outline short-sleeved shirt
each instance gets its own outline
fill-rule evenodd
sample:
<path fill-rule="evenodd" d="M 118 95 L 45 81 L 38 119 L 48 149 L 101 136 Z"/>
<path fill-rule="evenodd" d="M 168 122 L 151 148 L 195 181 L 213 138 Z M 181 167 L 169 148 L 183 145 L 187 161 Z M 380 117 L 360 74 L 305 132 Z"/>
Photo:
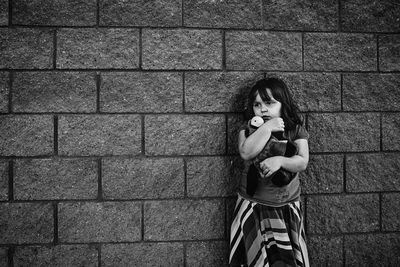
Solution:
<path fill-rule="evenodd" d="M 296 175 L 288 185 L 281 187 L 275 185 L 271 182 L 270 178 L 264 178 L 257 181 L 257 185 L 256 190 L 253 196 L 249 196 L 246 192 L 247 192 L 247 176 L 243 176 L 240 183 L 239 188 L 239 194 L 243 197 L 259 203 L 264 204 L 270 206 L 277 207 L 282 206 L 294 201 L 299 200 L 301 191 L 300 188 L 299 174 L 297 173 Z M 291 130 L 286 133 L 287 139 L 294 141 L 298 139 L 304 139 L 308 140 L 309 135 L 306 129 L 302 125 L 297 125 L 295 129 Z M 247 126 L 247 123 L 240 128 L 240 130 L 244 130 Z"/>

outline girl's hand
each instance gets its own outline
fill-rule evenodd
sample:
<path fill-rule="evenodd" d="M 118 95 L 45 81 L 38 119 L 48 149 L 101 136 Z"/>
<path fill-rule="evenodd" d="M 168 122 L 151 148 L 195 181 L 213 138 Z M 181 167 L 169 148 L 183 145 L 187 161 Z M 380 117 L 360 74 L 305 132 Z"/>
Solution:
<path fill-rule="evenodd" d="M 269 128 L 271 132 L 277 132 L 284 131 L 285 126 L 284 123 L 283 119 L 279 117 L 275 118 L 273 118 L 265 122 L 261 127 L 267 127 Z"/>
<path fill-rule="evenodd" d="M 270 176 L 280 169 L 282 165 L 282 157 L 280 156 L 273 156 L 275 157 L 270 157 L 266 159 L 260 163 L 260 167 L 262 170 L 263 175 L 265 178 Z"/>

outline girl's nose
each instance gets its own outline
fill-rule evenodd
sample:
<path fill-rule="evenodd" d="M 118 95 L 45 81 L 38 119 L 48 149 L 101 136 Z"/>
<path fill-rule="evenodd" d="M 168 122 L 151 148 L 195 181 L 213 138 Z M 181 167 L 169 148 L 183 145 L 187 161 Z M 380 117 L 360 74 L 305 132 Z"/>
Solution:
<path fill-rule="evenodd" d="M 264 111 L 262 112 L 267 111 L 269 110 L 267 108 L 266 105 L 263 104 L 261 107 L 261 111 Z"/>

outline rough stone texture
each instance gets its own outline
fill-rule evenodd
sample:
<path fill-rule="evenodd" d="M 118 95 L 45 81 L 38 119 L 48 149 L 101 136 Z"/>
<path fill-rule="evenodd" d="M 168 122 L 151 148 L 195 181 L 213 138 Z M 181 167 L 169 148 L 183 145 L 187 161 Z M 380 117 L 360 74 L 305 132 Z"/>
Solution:
<path fill-rule="evenodd" d="M 400 181 L 397 175 L 400 171 L 400 154 L 384 153 L 379 154 L 364 154 L 348 155 L 346 158 L 346 190 L 353 192 L 362 192 L 385 191 L 400 191 Z"/>
<path fill-rule="evenodd" d="M 182 14 L 181 7 L 181 1 L 177 0 L 168 1 L 158 0 L 153 0 L 151 1 L 145 0 L 123 1 L 111 0 L 100 0 L 100 25 L 115 26 L 113 25 L 128 26 L 135 26 L 170 27 L 181 26 L 182 22 L 181 21 Z"/>
<path fill-rule="evenodd" d="M 75 0 L 71 1 L 55 0 L 51 1 L 41 0 L 15 0 L 12 5 L 12 24 L 33 25 L 53 25 L 62 26 L 66 25 L 71 26 L 96 26 L 96 0 Z"/>
<path fill-rule="evenodd" d="M 398 218 L 399 218 L 400 214 L 400 206 L 398 205 L 400 202 L 400 194 L 398 193 L 390 193 L 386 194 L 382 194 L 382 229 L 385 231 L 399 231 L 400 229 L 400 222 Z"/>
<path fill-rule="evenodd" d="M 396 74 L 343 74 L 343 106 L 345 110 L 366 111 L 400 111 L 400 75 Z"/>
<path fill-rule="evenodd" d="M 244 70 L 301 70 L 302 66 L 302 53 L 301 34 L 297 33 L 266 32 L 234 31 L 226 33 L 225 41 L 226 53 L 226 65 L 227 69 Z"/>
<path fill-rule="evenodd" d="M 337 4 L 335 1 L 327 0 L 320 1 L 304 0 L 294 0 L 277 1 L 263 0 L 264 22 L 264 29 L 288 30 L 333 31 L 337 30 L 337 15 L 338 17 Z"/>
<path fill-rule="evenodd" d="M 36 243 L 48 243 L 53 241 L 53 209 L 51 204 L 33 203 L 0 203 L 0 244 L 13 244 Z"/>
<path fill-rule="evenodd" d="M 228 266 L 229 252 L 229 242 L 215 241 L 217 242 L 192 242 L 187 244 L 186 253 L 186 262 L 187 266 L 193 267 L 210 266 Z"/>
<path fill-rule="evenodd" d="M 379 230 L 379 196 L 376 194 L 364 194 L 362 195 L 344 195 L 322 196 L 309 196 L 307 199 L 307 220 L 308 224 L 307 233 L 310 234 L 348 233 L 358 232 L 369 232 Z"/>
<path fill-rule="evenodd" d="M 221 69 L 222 65 L 222 32 L 215 30 L 203 30 L 171 29 L 167 30 L 151 29 L 144 29 L 142 34 L 143 50 L 143 69 Z"/>
<path fill-rule="evenodd" d="M 334 266 L 343 266 L 343 253 L 341 253 L 343 246 L 343 237 L 332 237 L 318 236 L 314 236 L 307 239 L 307 249 L 309 253 L 310 266 L 327 266 L 325 267 Z"/>
<path fill-rule="evenodd" d="M 48 155 L 53 152 L 53 120 L 51 116 L 47 115 L 40 116 L 34 115 L 31 116 L 25 115 L 14 116 L 9 115 L 5 116 L 0 116 L 0 156 L 31 156 Z"/>
<path fill-rule="evenodd" d="M 185 74 L 185 110 L 191 112 L 218 112 L 243 111 L 245 106 L 244 101 L 253 84 L 263 77 L 261 73 L 249 72 L 191 72 Z"/>
<path fill-rule="evenodd" d="M 144 203 L 144 239 L 154 241 L 181 240 L 218 239 L 224 236 L 224 204 L 219 200 L 172 200 L 170 201 L 153 201 Z"/>
<path fill-rule="evenodd" d="M 28 247 L 16 247 L 14 257 L 14 266 L 50 266 L 54 267 L 71 266 L 97 266 L 98 258 L 98 251 L 94 246 L 88 245 L 59 245 L 51 247 L 30 246 Z"/>
<path fill-rule="evenodd" d="M 310 155 L 309 163 L 305 172 L 301 174 L 302 192 L 307 194 L 322 193 L 336 193 L 343 192 L 343 181 L 344 177 L 343 160 L 343 155 Z"/>
<path fill-rule="evenodd" d="M 399 19 L 400 7 L 396 1 L 387 0 L 375 1 L 351 0 L 345 0 L 341 2 L 341 21 L 340 21 L 342 30 L 347 31 L 377 32 L 400 32 L 400 21 Z"/>
<path fill-rule="evenodd" d="M 376 37 L 368 34 L 331 33 L 306 33 L 304 36 L 304 65 L 306 70 L 333 71 L 376 71 L 377 67 L 377 54 Z"/>
<path fill-rule="evenodd" d="M 242 174 L 243 164 L 242 160 L 237 157 L 195 157 L 187 159 L 187 193 L 189 197 L 209 197 L 234 195 L 236 189 Z"/>
<path fill-rule="evenodd" d="M 183 245 L 180 243 L 137 243 L 135 244 L 111 244 L 102 246 L 101 266 L 125 267 L 126 266 L 183 266 L 184 259 L 183 258 Z"/>
<path fill-rule="evenodd" d="M 95 161 L 90 159 L 59 159 L 36 159 L 16 160 L 14 167 L 14 199 L 21 200 L 72 199 L 93 199 L 97 197 L 97 165 Z"/>
<path fill-rule="evenodd" d="M 344 243 L 346 265 L 349 266 L 398 266 L 400 259 L 400 255 L 398 252 L 400 249 L 400 237 L 399 233 L 395 233 L 391 234 L 377 234 L 357 235 L 345 236 Z"/>
<path fill-rule="evenodd" d="M 392 150 L 396 151 L 400 150 L 400 140 L 399 136 L 400 128 L 400 118 L 399 113 L 392 113 L 390 114 L 383 114 L 382 119 L 382 144 L 383 150 Z"/>
<path fill-rule="evenodd" d="M 8 199 L 9 183 L 9 165 L 8 161 L 4 160 L 0 160 L 0 201 L 6 200 Z"/>
<path fill-rule="evenodd" d="M 8 25 L 9 21 L 9 16 L 8 12 L 9 8 L 9 1 L 7 0 L 0 0 L 0 25 Z"/>
<path fill-rule="evenodd" d="M 75 202 L 73 203 L 60 203 L 58 206 L 58 234 L 61 242 L 130 242 L 141 240 L 141 227 L 142 219 L 141 204 L 134 202 L 103 202 L 99 203 L 87 202 Z"/>
<path fill-rule="evenodd" d="M 107 199 L 132 199 L 171 198 L 179 198 L 184 196 L 184 190 L 185 184 L 184 177 L 183 160 L 176 158 L 166 158 L 162 159 L 154 158 L 146 158 L 144 159 L 104 159 L 102 165 L 103 197 Z"/>
<path fill-rule="evenodd" d="M 240 115 L 228 115 L 228 136 L 227 134 L 228 142 L 228 154 L 233 155 L 237 155 L 239 154 L 238 145 L 238 139 L 239 131 L 241 126 L 244 122 L 244 116 Z"/>
<path fill-rule="evenodd" d="M 338 113 L 334 114 L 309 114 L 310 148 L 312 152 L 323 152 L 368 151 L 378 151 L 380 146 L 380 133 L 379 129 L 380 125 L 379 114 L 369 113 L 356 114 L 350 113 Z"/>
<path fill-rule="evenodd" d="M 8 249 L 6 248 L 0 248 L 0 266 L 8 266 Z"/>
<path fill-rule="evenodd" d="M 379 36 L 379 69 L 382 71 L 400 71 L 400 35 L 386 35 L 382 36 Z"/>
<path fill-rule="evenodd" d="M 7 113 L 8 111 L 9 100 L 8 99 L 10 90 L 9 83 L 9 73 L 7 72 L 0 72 L 0 113 Z"/>
<path fill-rule="evenodd" d="M 139 30 L 135 29 L 118 29 L 114 28 L 108 29 L 103 28 L 97 29 L 61 29 L 57 31 L 57 68 L 65 69 L 66 68 L 78 68 L 82 69 L 87 68 L 113 68 L 130 69 L 139 67 Z"/>
<path fill-rule="evenodd" d="M 212 115 L 160 115 L 158 116 L 145 116 L 145 143 L 146 155 L 210 155 L 221 154 L 225 152 L 226 142 L 226 128 L 224 116 Z"/>
<path fill-rule="evenodd" d="M 277 77 L 284 80 L 292 94 L 293 99 L 297 102 L 301 111 L 341 111 L 341 100 L 340 75 L 335 73 L 268 73 L 266 77 Z"/>
<path fill-rule="evenodd" d="M 136 155 L 141 153 L 141 121 L 139 116 L 135 115 L 71 115 L 69 116 L 60 116 L 59 121 L 59 153 L 65 155 Z"/>
<path fill-rule="evenodd" d="M 147 72 L 137 72 L 133 73 L 108 73 L 102 74 L 101 90 L 100 97 L 100 110 L 104 112 L 166 112 L 180 112 L 183 108 L 183 79 L 181 74 L 177 73 Z"/>
<path fill-rule="evenodd" d="M 184 19 L 184 26 L 193 27 L 229 28 L 239 28 L 258 29 L 262 28 L 262 14 L 260 1 L 254 0 L 244 0 L 222 1 L 210 1 L 188 0 L 183 1 Z"/>
<path fill-rule="evenodd" d="M 12 98 L 13 112 L 96 112 L 96 79 L 94 73 L 60 72 L 19 72 L 14 74 Z"/>
<path fill-rule="evenodd" d="M 53 64 L 53 31 L 48 29 L 17 28 L 0 28 L 0 68 L 27 69 L 35 69 L 33 68 L 46 69 L 51 68 Z"/>

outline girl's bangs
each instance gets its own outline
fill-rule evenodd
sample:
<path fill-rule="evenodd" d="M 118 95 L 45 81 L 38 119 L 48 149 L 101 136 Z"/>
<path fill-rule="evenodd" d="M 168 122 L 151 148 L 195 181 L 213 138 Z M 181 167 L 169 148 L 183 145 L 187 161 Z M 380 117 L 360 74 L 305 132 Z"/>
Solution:
<path fill-rule="evenodd" d="M 270 89 L 271 90 L 271 94 L 272 94 L 272 90 L 269 88 L 260 88 L 255 92 L 259 94 L 261 99 L 264 101 L 270 101 L 271 99 L 267 92 L 267 89 Z"/>

